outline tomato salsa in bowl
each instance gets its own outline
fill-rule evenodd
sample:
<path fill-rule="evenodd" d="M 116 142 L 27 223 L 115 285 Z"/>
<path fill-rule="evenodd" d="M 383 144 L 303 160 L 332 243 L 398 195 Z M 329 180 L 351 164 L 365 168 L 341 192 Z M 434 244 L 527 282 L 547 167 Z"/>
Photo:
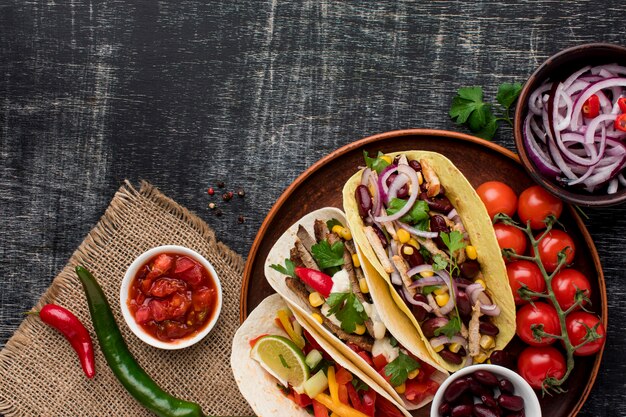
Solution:
<path fill-rule="evenodd" d="M 141 255 L 130 265 L 123 279 L 120 291 L 120 304 L 125 321 L 134 333 L 145 342 L 156 347 L 166 349 L 178 349 L 190 346 L 205 337 L 216 323 L 222 306 L 222 295 L 220 282 L 212 265 L 203 257 L 193 250 L 181 246 L 169 245 L 151 249 Z"/>

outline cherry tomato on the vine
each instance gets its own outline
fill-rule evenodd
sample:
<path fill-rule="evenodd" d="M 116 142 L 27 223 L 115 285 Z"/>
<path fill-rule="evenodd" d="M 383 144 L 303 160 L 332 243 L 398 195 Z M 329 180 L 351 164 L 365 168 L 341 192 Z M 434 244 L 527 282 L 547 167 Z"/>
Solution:
<path fill-rule="evenodd" d="M 545 292 L 546 288 L 546 282 L 538 266 L 533 262 L 523 260 L 519 260 L 510 263 L 506 266 L 508 278 L 515 302 L 518 306 L 529 302 L 521 298 L 518 291 L 522 286 L 523 283 L 529 290 L 539 293 Z M 533 301 L 538 297 L 532 297 Z"/>
<path fill-rule="evenodd" d="M 588 298 L 591 296 L 591 288 L 589 280 L 580 272 L 574 269 L 568 268 L 569 269 L 564 269 L 554 276 L 552 280 L 551 285 L 557 300 L 561 308 L 565 311 L 575 304 L 577 291 L 582 291 L 585 297 Z M 588 301 L 583 301 L 582 305 L 588 304 Z M 579 305 L 576 309 L 580 309 Z"/>
<path fill-rule="evenodd" d="M 534 302 L 534 304 L 527 304 L 517 311 L 516 318 L 516 333 L 524 342 L 532 346 L 542 346 L 554 343 L 556 339 L 552 337 L 541 337 L 541 340 L 537 340 L 534 335 L 532 327 L 542 325 L 545 333 L 551 334 L 559 336 L 561 332 L 559 318 L 557 311 L 552 305 L 544 302 Z"/>
<path fill-rule="evenodd" d="M 517 209 L 517 197 L 514 191 L 507 185 L 498 181 L 490 181 L 484 183 L 477 188 L 477 193 L 484 204 L 491 219 L 493 220 L 494 216 L 499 213 L 504 213 L 511 217 L 514 215 Z"/>
<path fill-rule="evenodd" d="M 544 221 L 549 215 L 553 215 L 558 219 L 562 213 L 563 205 L 562 201 L 552 195 L 547 191 L 538 185 L 529 187 L 520 194 L 517 213 L 523 225 L 530 221 L 530 225 L 532 229 L 541 229 L 546 227 Z"/>
<path fill-rule="evenodd" d="M 597 324 L 596 332 L 601 337 L 593 341 L 589 342 L 575 350 L 574 354 L 578 356 L 586 356 L 595 354 L 601 349 L 605 342 L 606 338 L 605 333 L 605 329 L 598 316 L 594 314 L 582 311 L 576 311 L 578 312 L 573 312 L 566 317 L 566 326 L 569 339 L 574 347 L 584 342 L 588 331 L 587 328 L 593 329 Z"/>
<path fill-rule="evenodd" d="M 522 255 L 525 253 L 527 245 L 527 239 L 525 233 L 521 230 L 511 225 L 507 225 L 503 223 L 498 223 L 494 225 L 494 229 L 498 243 L 501 249 L 513 249 L 516 254 Z"/>
<path fill-rule="evenodd" d="M 558 263 L 558 256 L 561 251 L 564 251 L 566 258 L 565 265 L 571 264 L 574 258 L 576 249 L 573 239 L 565 232 L 557 229 L 553 229 L 538 243 L 538 253 L 546 271 L 550 273 L 556 270 Z M 535 237 L 538 238 L 541 233 Z"/>
<path fill-rule="evenodd" d="M 518 373 L 535 389 L 543 389 L 545 378 L 552 377 L 558 379 L 562 378 L 565 374 L 567 368 L 564 356 L 559 350 L 551 346 L 547 346 L 537 347 L 531 346 L 523 350 L 518 357 Z"/>

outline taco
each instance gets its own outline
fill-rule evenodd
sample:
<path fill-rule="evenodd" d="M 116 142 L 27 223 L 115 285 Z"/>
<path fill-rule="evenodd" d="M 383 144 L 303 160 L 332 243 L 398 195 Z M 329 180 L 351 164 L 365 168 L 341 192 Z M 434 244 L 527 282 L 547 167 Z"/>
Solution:
<path fill-rule="evenodd" d="M 366 282 L 358 255 L 343 212 L 335 208 L 323 208 L 308 214 L 286 231 L 279 239 L 270 252 L 265 262 L 265 274 L 269 283 L 288 303 L 296 315 L 351 362 L 355 364 L 399 403 L 403 404 L 408 410 L 418 408 L 428 403 L 447 374 L 424 350 L 416 353 L 404 347 L 405 339 L 402 334 L 392 338 L 383 320 L 377 298 Z"/>
<path fill-rule="evenodd" d="M 274 294 L 263 301 L 250 315 L 235 334 L 232 347 L 231 366 L 238 388 L 259 417 L 294 417 L 327 416 L 333 413 L 344 416 L 353 417 L 377 416 L 384 417 L 410 417 L 409 413 L 360 369 L 345 359 L 334 347 L 323 340 L 304 322 L 299 322 L 279 294 Z M 285 377 L 285 372 L 280 369 L 285 366 L 295 369 L 302 365 L 308 377 L 305 382 L 294 387 Z M 287 320 L 287 332 L 281 320 Z M 295 356 L 288 355 L 295 352 Z"/>
<path fill-rule="evenodd" d="M 417 331 L 423 343 L 406 345 L 414 353 L 425 349 L 440 366 L 452 372 L 470 364 L 484 362 L 493 351 L 503 349 L 515 334 L 515 307 L 504 264 L 491 222 L 483 203 L 462 173 L 444 155 L 423 151 L 405 151 L 370 158 L 365 152 L 366 166 L 349 179 L 343 190 L 343 201 L 349 225 L 362 258 L 362 266 L 373 293 L 380 290 L 380 298 L 385 298 L 388 308 L 379 310 L 386 325 L 406 316 L 412 325 L 391 329 L 392 335 Z"/>

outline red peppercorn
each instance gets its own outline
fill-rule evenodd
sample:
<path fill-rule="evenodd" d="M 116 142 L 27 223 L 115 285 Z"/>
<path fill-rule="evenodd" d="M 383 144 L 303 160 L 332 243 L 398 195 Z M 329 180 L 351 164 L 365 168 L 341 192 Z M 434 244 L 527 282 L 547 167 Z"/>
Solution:
<path fill-rule="evenodd" d="M 213 196 L 215 192 L 213 188 L 214 187 L 209 187 L 211 188 L 208 188 L 207 193 L 212 196 L 212 194 Z"/>

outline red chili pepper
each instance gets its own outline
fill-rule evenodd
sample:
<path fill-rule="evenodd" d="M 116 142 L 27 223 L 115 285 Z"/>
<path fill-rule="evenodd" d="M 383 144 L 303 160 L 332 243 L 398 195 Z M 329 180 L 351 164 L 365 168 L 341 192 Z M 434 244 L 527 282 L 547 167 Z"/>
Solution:
<path fill-rule="evenodd" d="M 45 323 L 61 332 L 70 343 L 78 355 L 84 372 L 88 378 L 92 378 L 95 374 L 95 364 L 93 346 L 91 338 L 87 330 L 76 316 L 68 310 L 57 305 L 52 304 L 48 304 L 43 307 L 39 313 L 41 320 Z"/>
<path fill-rule="evenodd" d="M 594 94 L 587 99 L 583 105 L 582 110 L 583 116 L 587 118 L 594 118 L 598 116 L 600 111 L 600 102 L 598 96 Z"/>
<path fill-rule="evenodd" d="M 327 298 L 330 294 L 333 284 L 332 278 L 320 271 L 308 268 L 296 267 L 295 270 L 296 275 L 306 284 L 308 285 L 316 291 L 320 293 L 323 297 Z"/>
<path fill-rule="evenodd" d="M 626 113 L 625 113 L 618 116 L 617 117 L 614 124 L 615 128 L 621 131 L 626 131 Z"/>
<path fill-rule="evenodd" d="M 620 109 L 621 109 L 622 113 L 626 113 L 626 97 L 620 97 L 618 100 L 618 104 Z"/>

